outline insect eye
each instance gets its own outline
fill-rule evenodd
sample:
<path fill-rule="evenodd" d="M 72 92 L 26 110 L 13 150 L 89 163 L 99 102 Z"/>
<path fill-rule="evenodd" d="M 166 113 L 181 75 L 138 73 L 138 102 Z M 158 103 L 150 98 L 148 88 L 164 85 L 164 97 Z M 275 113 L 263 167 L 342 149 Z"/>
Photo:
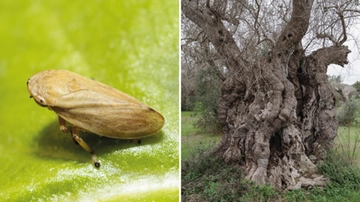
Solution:
<path fill-rule="evenodd" d="M 37 99 L 39 100 L 34 99 L 36 103 L 40 106 L 44 107 L 48 107 L 47 106 L 44 100 L 42 99 Z"/>

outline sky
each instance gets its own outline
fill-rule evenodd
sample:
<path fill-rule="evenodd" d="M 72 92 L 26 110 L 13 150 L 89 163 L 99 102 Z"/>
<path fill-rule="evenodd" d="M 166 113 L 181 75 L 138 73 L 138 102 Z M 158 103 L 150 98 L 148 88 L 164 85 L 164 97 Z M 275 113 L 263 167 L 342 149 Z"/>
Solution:
<path fill-rule="evenodd" d="M 340 75 L 343 81 L 343 83 L 351 85 L 355 83 L 356 81 L 360 81 L 360 55 L 359 51 L 354 44 L 354 47 L 349 46 L 349 48 L 352 52 L 348 55 L 349 64 L 345 65 L 343 67 L 336 65 L 330 65 L 328 68 L 327 74 L 329 75 L 333 75 L 337 76 Z"/>
<path fill-rule="evenodd" d="M 351 35 L 347 37 L 349 40 L 343 45 L 347 45 L 352 52 L 348 55 L 349 64 L 345 65 L 343 67 L 336 65 L 330 65 L 328 68 L 327 74 L 330 75 L 341 76 L 343 80 L 343 83 L 351 85 L 355 83 L 356 81 L 360 81 L 360 52 L 359 54 L 360 49 L 360 24 L 356 24 L 358 25 L 346 31 Z M 355 44 L 359 43 L 358 45 Z"/>

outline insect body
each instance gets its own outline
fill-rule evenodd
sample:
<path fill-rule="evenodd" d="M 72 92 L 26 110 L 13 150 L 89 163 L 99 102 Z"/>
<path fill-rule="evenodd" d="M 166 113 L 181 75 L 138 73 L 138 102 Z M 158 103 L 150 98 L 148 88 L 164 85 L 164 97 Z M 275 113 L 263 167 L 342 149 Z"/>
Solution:
<path fill-rule="evenodd" d="M 72 72 L 64 70 L 46 70 L 36 74 L 27 81 L 27 87 L 31 98 L 34 98 L 35 102 L 42 107 L 46 107 L 58 114 L 59 122 L 61 131 L 66 132 L 70 131 L 74 140 L 87 151 L 92 155 L 92 159 L 95 166 L 99 168 L 100 164 L 91 148 L 79 136 L 79 130 L 88 131 L 103 136 L 120 139 L 138 139 L 152 135 L 160 130 L 163 126 L 165 121 L 163 116 L 158 112 L 142 103 L 134 98 L 114 88 Z M 66 128 L 66 122 L 70 123 L 72 127 Z"/>

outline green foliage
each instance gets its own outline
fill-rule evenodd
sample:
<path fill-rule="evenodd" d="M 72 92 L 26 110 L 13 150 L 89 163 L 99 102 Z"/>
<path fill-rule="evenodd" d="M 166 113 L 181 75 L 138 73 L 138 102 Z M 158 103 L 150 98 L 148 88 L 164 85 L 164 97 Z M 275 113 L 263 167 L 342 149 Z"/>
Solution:
<path fill-rule="evenodd" d="M 198 144 L 197 148 L 192 152 L 190 160 L 182 160 L 182 171 L 181 175 L 182 179 L 182 198 L 186 200 L 191 199 L 197 201 L 270 201 L 276 199 L 278 192 L 268 185 L 256 185 L 252 182 L 245 180 L 240 169 L 237 165 L 231 165 L 225 164 L 222 158 L 217 156 L 202 155 L 208 151 L 210 146 L 202 144 Z"/>
<path fill-rule="evenodd" d="M 187 199 L 196 197 L 197 200 L 204 201 L 266 201 L 273 200 L 278 194 L 270 185 L 256 185 L 252 182 L 245 180 L 239 167 L 235 165 L 226 165 L 220 157 L 209 156 L 196 160 L 182 162 L 182 191 L 183 199 Z"/>
<path fill-rule="evenodd" d="M 360 130 L 356 124 L 355 126 L 351 127 L 350 126 L 346 127 L 339 127 L 338 129 L 338 133 L 337 138 L 335 144 L 334 151 L 344 159 L 350 163 L 353 164 L 359 164 L 359 150 L 360 134 Z"/>
<path fill-rule="evenodd" d="M 351 99 L 342 105 L 339 110 L 337 115 L 337 119 L 340 126 L 350 126 L 355 120 L 357 112 L 359 108 L 359 104 L 357 99 Z"/>
<path fill-rule="evenodd" d="M 332 150 L 327 156 L 324 162 L 318 165 L 319 171 L 331 180 L 323 189 L 315 187 L 311 190 L 298 190 L 285 192 L 283 195 L 284 201 L 309 201 L 313 202 L 340 201 L 360 201 L 360 169 L 352 165 L 348 160 L 338 153 Z"/>
<path fill-rule="evenodd" d="M 345 158 L 337 153 L 333 152 L 331 152 L 327 155 L 327 159 L 323 163 L 319 165 L 319 168 L 321 172 L 332 180 L 331 187 L 340 187 L 348 189 L 356 190 L 360 190 L 360 170 L 358 167 L 352 166 L 350 162 Z"/>
<path fill-rule="evenodd" d="M 192 112 L 181 112 L 181 136 L 182 134 L 181 143 L 182 141 L 181 148 L 181 156 L 182 160 L 187 160 L 191 158 L 197 158 L 194 155 L 200 154 L 208 149 L 212 148 L 220 141 L 221 135 L 214 133 L 208 134 L 210 133 L 201 134 L 205 131 L 198 130 L 200 129 L 194 127 L 194 123 L 198 120 L 198 117 L 194 116 Z"/>
<path fill-rule="evenodd" d="M 193 112 L 186 112 L 182 111 L 181 114 L 181 134 L 182 136 L 186 136 L 196 134 L 197 128 L 194 127 L 194 123 L 197 121 L 197 117 L 193 115 Z"/>
<path fill-rule="evenodd" d="M 186 93 L 185 87 L 182 84 L 181 89 L 181 111 L 190 111 L 194 110 L 195 104 L 195 96 L 191 96 L 191 94 Z"/>
<path fill-rule="evenodd" d="M 330 151 L 327 156 L 323 163 L 318 165 L 319 171 L 326 177 L 330 179 L 330 182 L 322 189 L 315 187 L 309 191 L 300 190 L 292 191 L 284 193 L 284 198 L 288 201 L 320 201 L 318 202 L 327 201 L 360 201 L 360 168 L 354 166 L 349 162 L 347 158 L 335 151 Z"/>
<path fill-rule="evenodd" d="M 219 101 L 221 94 L 221 89 L 222 81 L 216 76 L 215 72 L 211 69 L 204 69 L 206 70 L 201 70 L 197 73 L 196 80 L 196 93 L 195 97 L 196 102 L 194 110 L 196 116 L 198 116 L 198 120 L 195 125 L 200 128 L 208 132 L 215 132 L 219 131 L 218 115 L 218 111 Z"/>
<path fill-rule="evenodd" d="M 358 94 L 360 94 L 360 82 L 358 81 L 356 81 L 352 86 L 356 89 Z"/>

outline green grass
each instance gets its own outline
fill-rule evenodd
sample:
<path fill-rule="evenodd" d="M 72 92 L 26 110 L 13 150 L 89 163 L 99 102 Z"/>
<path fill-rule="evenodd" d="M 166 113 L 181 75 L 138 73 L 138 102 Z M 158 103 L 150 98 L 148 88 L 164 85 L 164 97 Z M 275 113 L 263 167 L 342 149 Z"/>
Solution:
<path fill-rule="evenodd" d="M 360 166 L 360 154 L 359 156 L 360 148 L 360 126 L 356 125 L 355 125 L 351 127 L 339 127 L 337 136 L 334 143 L 334 150 L 340 154 L 342 154 L 344 158 L 348 159 L 350 161 L 355 165 Z"/>
<path fill-rule="evenodd" d="M 192 116 L 193 113 L 191 112 L 181 112 L 181 132 L 182 137 L 187 136 L 193 135 L 196 134 L 197 130 L 194 126 L 194 124 L 193 124 L 197 119 L 197 118 Z"/>
<path fill-rule="evenodd" d="M 209 149 L 213 147 L 219 142 L 221 138 L 221 134 L 218 134 L 208 133 L 194 127 L 194 123 L 196 122 L 197 118 L 192 115 L 194 113 L 190 112 L 181 112 L 181 134 L 182 138 L 181 139 L 182 143 L 181 150 L 181 156 L 182 160 L 186 160 L 190 159 L 192 155 L 196 154 L 197 156 L 200 152 L 199 149 L 203 151 Z"/>

